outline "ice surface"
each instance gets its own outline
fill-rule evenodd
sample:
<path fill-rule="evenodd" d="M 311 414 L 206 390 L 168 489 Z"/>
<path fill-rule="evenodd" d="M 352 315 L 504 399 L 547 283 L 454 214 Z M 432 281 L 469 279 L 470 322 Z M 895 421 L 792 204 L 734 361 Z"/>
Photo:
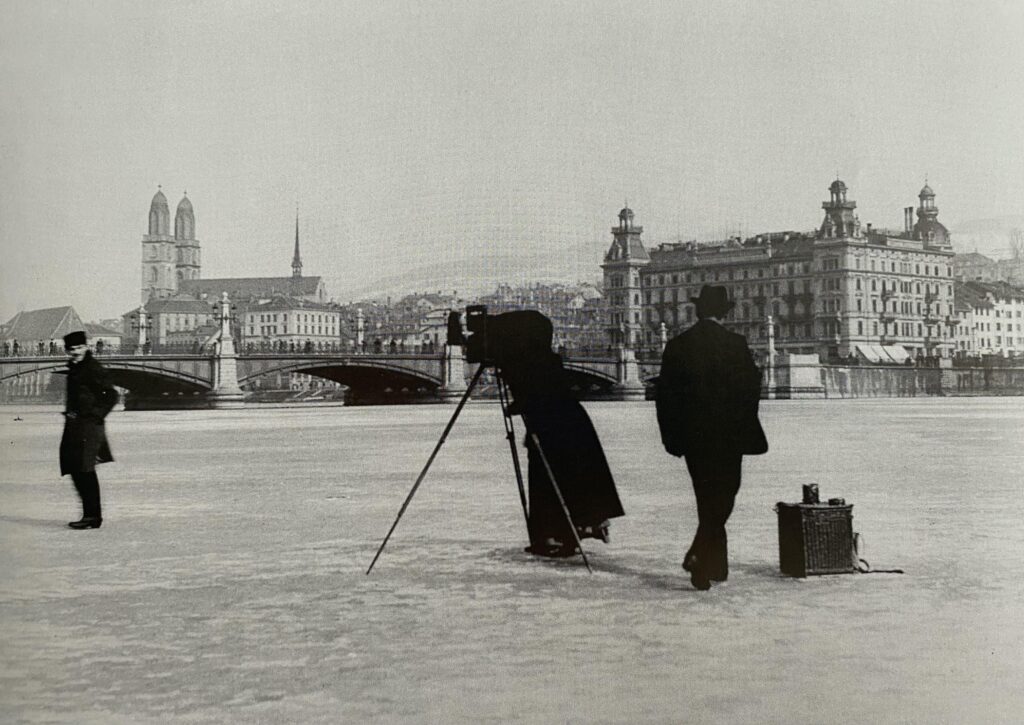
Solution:
<path fill-rule="evenodd" d="M 1024 453 L 1024 401 L 1017 399 L 772 401 L 762 407 L 770 454 L 744 459 L 744 482 L 730 526 L 732 578 L 709 592 L 693 591 L 679 565 L 696 523 L 685 465 L 661 450 L 651 403 L 588 404 L 615 474 L 627 516 L 612 523 L 612 544 L 584 542 L 596 573 L 589 576 L 579 560 L 545 561 L 526 556 L 523 520 L 498 407 L 484 403 L 468 405 L 370 577 L 365 570 L 453 408 L 433 406 L 112 413 L 107 425 L 117 463 L 99 467 L 106 523 L 99 531 L 72 532 L 64 524 L 80 514 L 70 479 L 59 479 L 56 455 L 62 422 L 54 409 L 0 408 L 0 720 L 32 722 L 624 722 L 1017 722 L 1024 709 Z M 854 528 L 865 537 L 864 556 L 877 568 L 902 567 L 907 574 L 850 575 L 794 580 L 779 575 L 775 501 L 796 501 L 807 482 L 818 482 L 823 499 L 840 495 L 854 505 Z"/>

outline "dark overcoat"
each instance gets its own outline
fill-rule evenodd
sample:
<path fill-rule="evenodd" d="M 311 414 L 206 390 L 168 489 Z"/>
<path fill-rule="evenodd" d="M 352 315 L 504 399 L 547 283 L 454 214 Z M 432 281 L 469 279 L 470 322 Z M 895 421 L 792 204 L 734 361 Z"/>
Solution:
<path fill-rule="evenodd" d="M 521 414 L 527 431 L 530 493 L 530 536 L 535 543 L 550 537 L 566 541 L 572 540 L 564 514 L 551 486 L 544 464 L 530 437 L 536 435 L 574 522 L 577 527 L 597 526 L 606 520 L 624 515 L 611 472 L 595 428 L 583 407 L 573 396 L 560 357 L 551 351 L 551 322 L 537 311 L 517 311 L 495 316 L 488 324 L 488 336 L 497 336 L 492 348 L 496 364 L 513 397 L 512 412 Z"/>
<path fill-rule="evenodd" d="M 736 454 L 759 454 L 767 452 L 768 444 L 758 418 L 761 376 L 743 336 L 729 331 L 713 320 L 701 320 L 668 343 L 663 353 L 661 369 L 657 384 L 657 416 L 663 444 L 667 452 L 676 456 L 691 455 L 710 456 Z"/>
<path fill-rule="evenodd" d="M 88 352 L 80 363 L 70 365 L 67 374 L 67 388 L 64 429 L 60 447 L 60 466 L 62 475 L 93 472 L 96 464 L 114 461 L 105 433 L 104 419 L 118 401 L 117 391 L 110 383 L 106 372 L 100 363 Z"/>

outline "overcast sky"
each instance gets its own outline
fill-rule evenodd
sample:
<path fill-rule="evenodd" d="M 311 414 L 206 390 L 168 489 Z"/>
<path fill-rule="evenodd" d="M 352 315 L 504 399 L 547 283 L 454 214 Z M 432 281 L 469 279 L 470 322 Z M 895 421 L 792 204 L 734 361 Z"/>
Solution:
<path fill-rule="evenodd" d="M 0 318 L 24 309 L 72 304 L 86 320 L 116 315 L 140 303 L 140 248 L 151 198 L 161 184 L 173 211 L 186 188 L 194 206 L 205 277 L 289 275 L 296 203 L 302 220 L 305 273 L 325 276 L 330 294 L 344 301 L 412 268 L 470 257 L 514 279 L 545 269 L 571 277 L 596 276 L 617 212 L 627 198 L 648 243 L 818 226 L 827 187 L 837 173 L 848 185 L 863 222 L 898 227 L 927 177 L 947 227 L 971 219 L 1024 213 L 1024 2 L 953 2 L 505 2 L 76 2 L 6 1 L 0 31 L 0 242 L 3 251 Z"/>

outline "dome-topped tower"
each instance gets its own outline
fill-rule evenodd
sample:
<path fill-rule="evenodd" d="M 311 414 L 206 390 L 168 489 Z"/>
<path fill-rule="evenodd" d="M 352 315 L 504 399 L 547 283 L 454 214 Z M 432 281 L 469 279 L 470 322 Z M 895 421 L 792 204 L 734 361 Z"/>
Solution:
<path fill-rule="evenodd" d="M 825 216 L 819 231 L 819 239 L 829 239 L 853 237 L 860 237 L 860 222 L 855 212 L 856 202 L 847 200 L 847 185 L 838 178 L 829 186 L 830 200 L 822 203 L 822 207 L 825 211 Z"/>
<path fill-rule="evenodd" d="M 148 233 L 143 235 L 142 244 L 141 277 L 141 297 L 143 304 L 152 298 L 161 298 L 171 296 L 177 290 L 176 259 L 176 241 L 170 234 L 169 209 L 166 197 L 159 188 L 152 200 L 149 212 Z"/>
<path fill-rule="evenodd" d="M 178 205 L 175 220 L 176 268 L 176 281 L 195 279 L 200 279 L 200 247 L 199 242 L 195 237 L 195 221 L 193 208 L 186 191 Z"/>
<path fill-rule="evenodd" d="M 169 209 L 166 197 L 158 187 L 158 191 L 154 196 L 152 200 L 149 215 L 149 235 L 155 235 L 165 236 L 169 235 Z"/>
<path fill-rule="evenodd" d="M 914 239 L 924 242 L 925 246 L 951 249 L 951 242 L 949 233 L 945 226 L 937 221 L 938 208 L 935 204 L 935 194 L 927 182 L 919 193 L 920 206 L 917 211 L 918 220 L 913 227 L 912 235 Z"/>
<path fill-rule="evenodd" d="M 620 221 L 620 229 L 627 230 L 633 225 L 634 213 L 627 205 L 619 212 L 618 217 Z"/>
<path fill-rule="evenodd" d="M 602 266 L 608 307 L 607 317 L 609 340 L 612 345 L 633 349 L 642 344 L 644 329 L 642 314 L 640 270 L 651 261 L 641 239 L 643 227 L 634 224 L 634 215 L 627 203 L 618 215 L 619 225 L 611 229 L 613 241 L 605 256 Z"/>
<path fill-rule="evenodd" d="M 186 194 L 179 203 L 176 213 L 175 220 L 175 231 L 174 235 L 176 240 L 186 240 L 193 239 L 195 235 L 195 224 L 193 207 L 187 196 L 187 191 Z"/>

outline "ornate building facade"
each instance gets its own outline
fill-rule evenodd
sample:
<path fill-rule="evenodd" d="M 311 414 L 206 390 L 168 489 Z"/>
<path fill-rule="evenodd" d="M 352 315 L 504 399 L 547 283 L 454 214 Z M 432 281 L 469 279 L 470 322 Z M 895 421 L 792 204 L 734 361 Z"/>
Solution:
<path fill-rule="evenodd" d="M 645 306 L 642 300 L 643 281 L 658 278 L 643 274 L 652 260 L 640 238 L 644 228 L 634 224 L 634 214 L 627 204 L 619 213 L 619 225 L 612 228 L 613 242 L 605 256 L 603 265 L 605 293 L 609 318 L 609 339 L 612 346 L 640 347 L 649 340 L 645 323 Z M 675 303 L 679 301 L 678 287 L 674 296 Z M 675 276 L 677 286 L 679 278 L 678 272 Z"/>
<path fill-rule="evenodd" d="M 898 362 L 920 355 L 949 357 L 954 349 L 957 323 L 952 276 L 952 250 L 947 230 L 938 221 L 933 192 L 927 185 L 920 191 L 916 225 L 906 212 L 903 232 L 872 229 L 870 224 L 862 226 L 845 184 L 838 179 L 829 186 L 830 198 L 822 204 L 824 217 L 816 232 L 776 232 L 712 243 L 672 243 L 645 250 L 629 207 L 619 213 L 619 226 L 612 229 L 613 242 L 602 264 L 609 317 L 607 327 L 611 344 L 656 350 L 664 338 L 678 333 L 697 320 L 690 298 L 697 296 L 703 283 L 725 285 L 736 304 L 724 324 L 747 337 L 753 348 L 767 352 L 771 324 L 776 352 L 816 353 L 824 359 L 847 358 L 852 355 L 871 362 Z"/>

